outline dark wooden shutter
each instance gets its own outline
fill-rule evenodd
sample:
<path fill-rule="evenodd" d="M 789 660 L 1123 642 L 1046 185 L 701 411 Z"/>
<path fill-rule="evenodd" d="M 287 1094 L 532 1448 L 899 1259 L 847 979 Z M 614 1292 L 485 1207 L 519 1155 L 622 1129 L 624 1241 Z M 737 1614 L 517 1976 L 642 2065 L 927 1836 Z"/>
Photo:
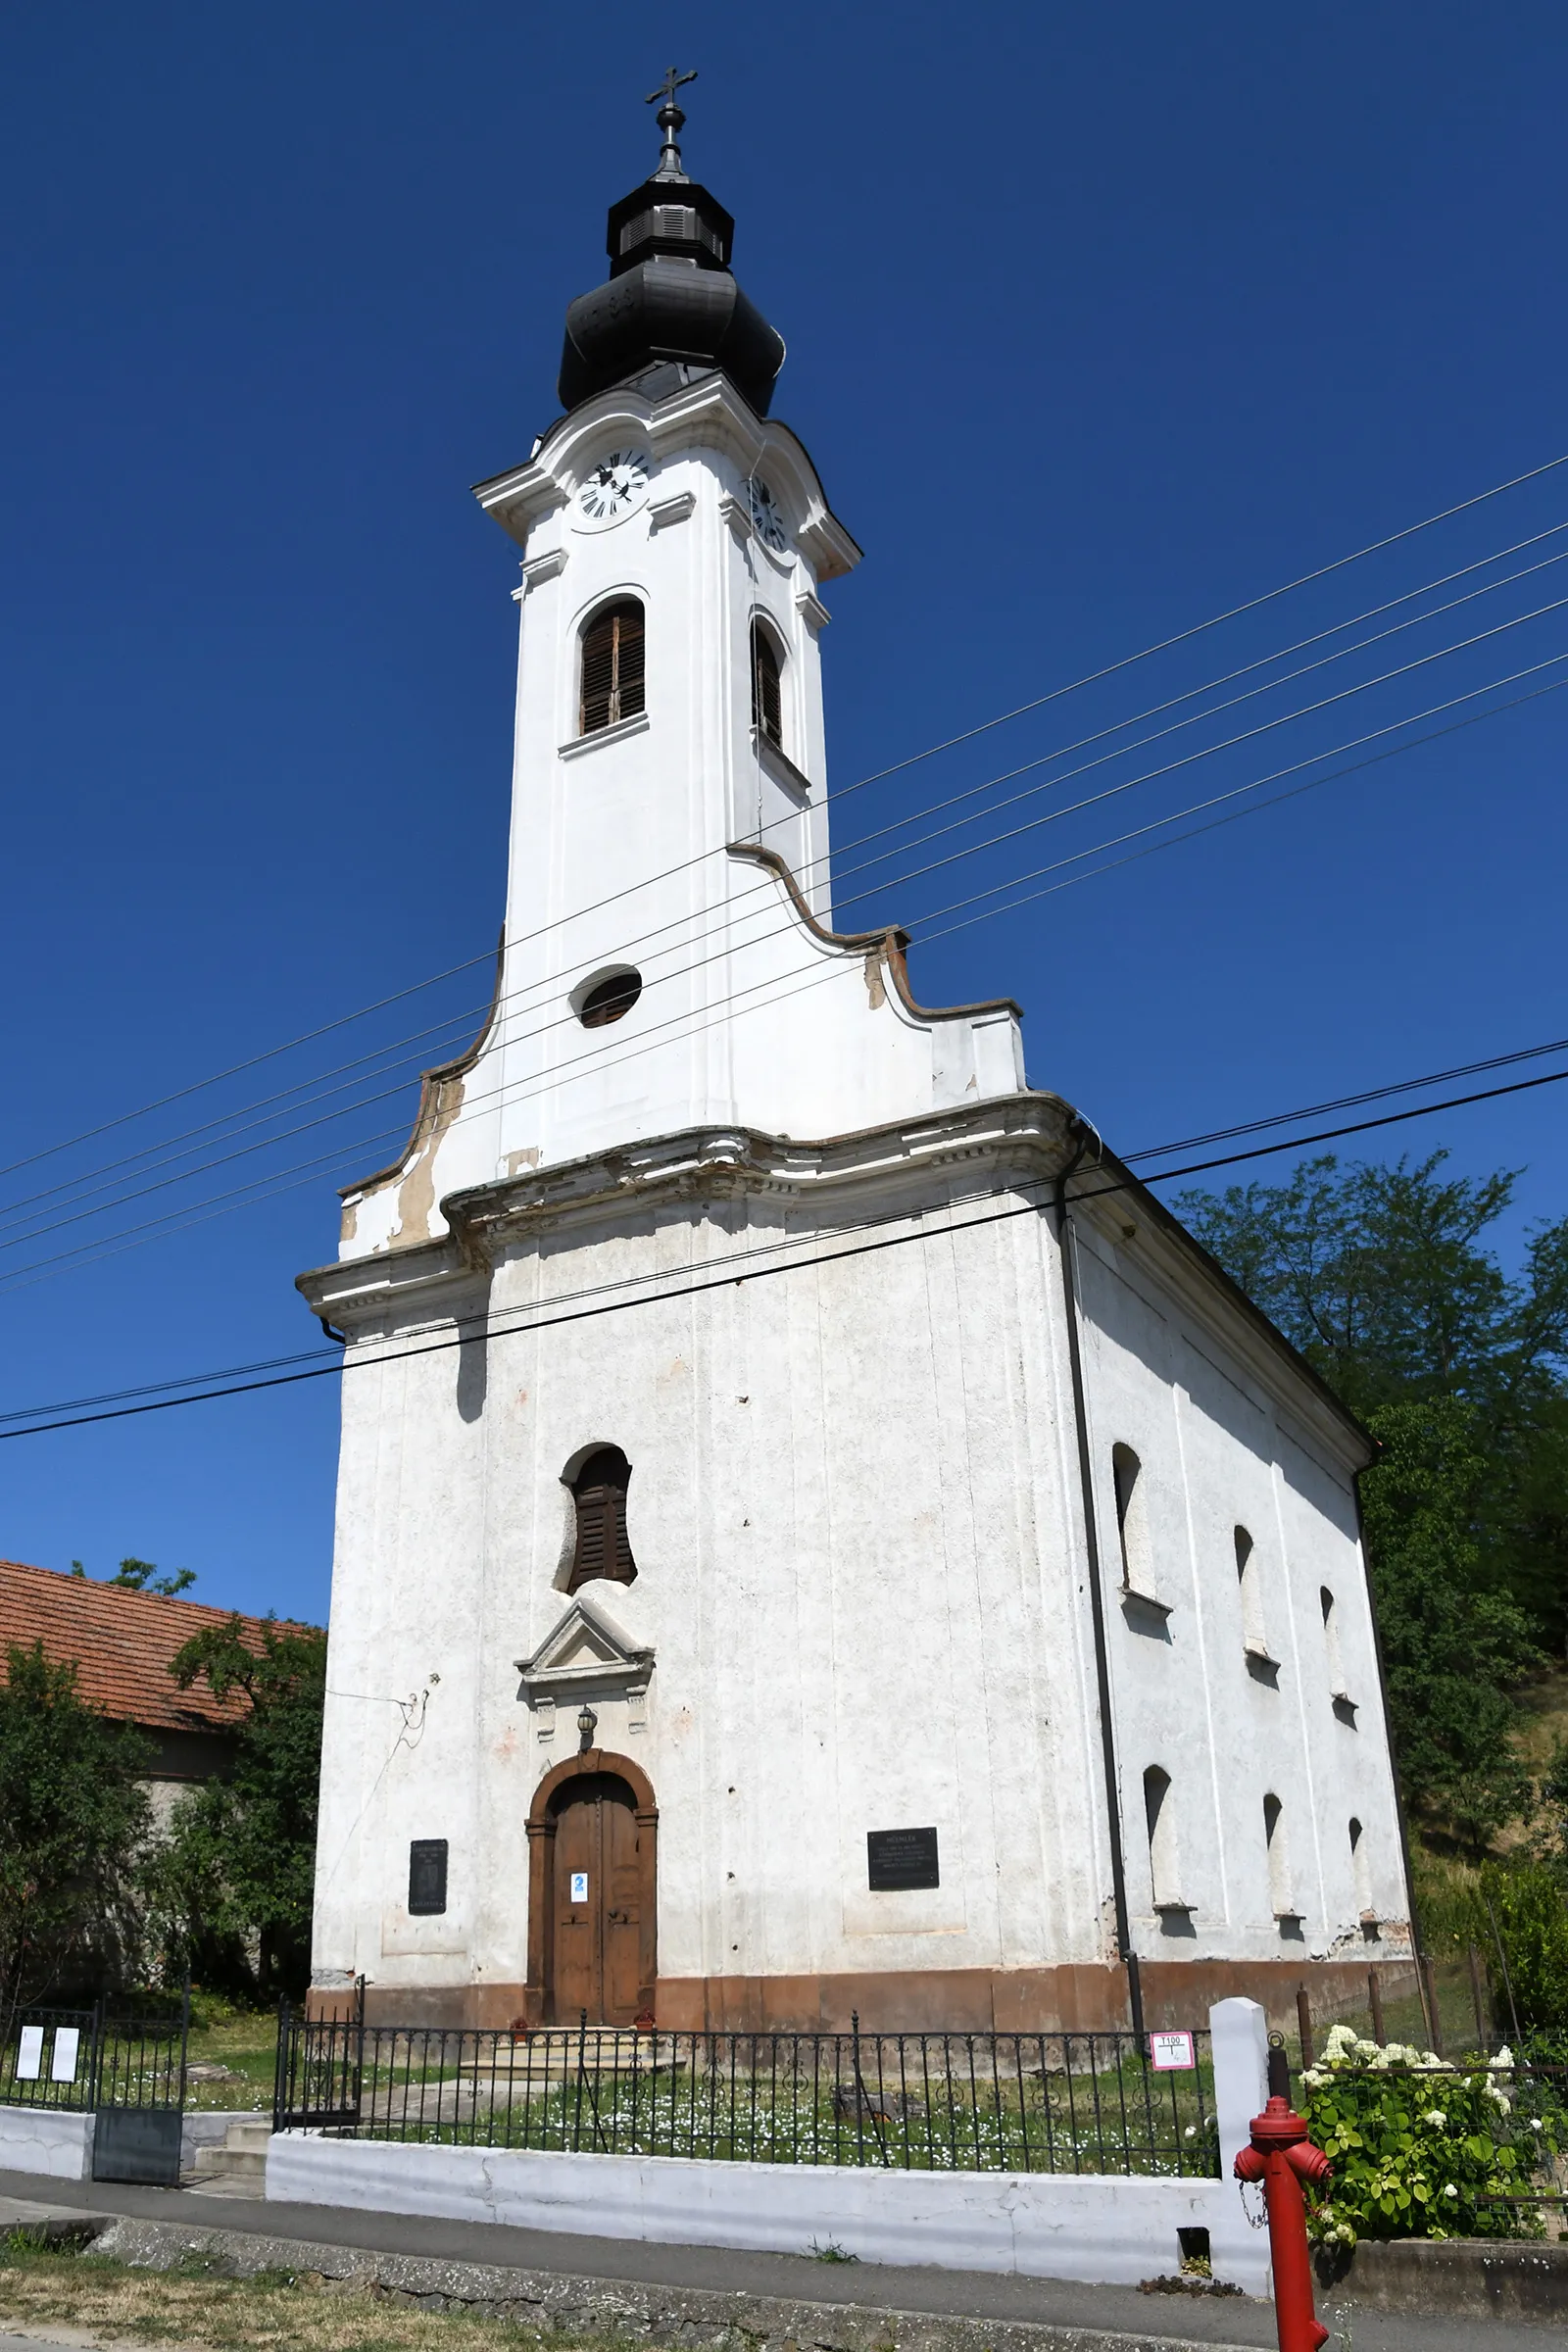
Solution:
<path fill-rule="evenodd" d="M 575 1545 L 567 1590 L 573 1591 L 584 1582 L 600 1578 L 629 1584 L 638 1575 L 627 1533 L 626 1498 L 631 1467 L 619 1448 L 605 1447 L 589 1456 L 571 1483 L 576 1508 Z"/>
<path fill-rule="evenodd" d="M 782 750 L 782 703 L 779 660 L 775 649 L 764 629 L 753 623 L 753 722 L 762 736 Z"/>
<path fill-rule="evenodd" d="M 645 706 L 645 633 L 643 609 L 637 602 L 628 599 L 599 613 L 585 632 L 582 643 L 580 728 L 585 735 L 643 712 Z"/>

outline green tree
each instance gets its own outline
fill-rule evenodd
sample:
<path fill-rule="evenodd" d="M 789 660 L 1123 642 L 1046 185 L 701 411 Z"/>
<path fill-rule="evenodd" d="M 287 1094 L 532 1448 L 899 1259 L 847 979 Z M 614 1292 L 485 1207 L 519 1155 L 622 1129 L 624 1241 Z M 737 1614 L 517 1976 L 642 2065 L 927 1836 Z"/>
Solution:
<path fill-rule="evenodd" d="M 148 1829 L 149 1805 L 138 1778 L 149 1762 L 146 1744 L 133 1733 L 110 1725 L 79 1697 L 75 1665 L 49 1663 L 41 1643 L 7 1646 L 7 1676 L 0 1691 L 0 2016 L 53 1992 L 96 1990 L 103 1978 L 122 1975 L 136 1947 L 138 1922 L 134 1894 L 134 1863 Z"/>
<path fill-rule="evenodd" d="M 196 1580 L 196 1572 L 185 1568 L 160 1575 L 155 1563 L 140 1560 L 134 1557 L 126 1557 L 120 1562 L 116 1575 L 107 1581 L 113 1586 L 139 1591 L 148 1591 L 164 1596 L 173 1596 L 187 1590 Z"/>
<path fill-rule="evenodd" d="M 1177 1204 L 1192 1230 L 1366 1424 L 1383 1450 L 1360 1483 L 1395 1727 L 1408 1801 L 1479 1844 L 1527 1801 L 1527 1782 L 1509 1743 L 1511 1687 L 1537 1662 L 1536 1641 L 1561 1648 L 1568 1634 L 1568 1218 L 1530 1234 L 1518 1274 L 1508 1276 L 1485 1239 L 1512 1202 L 1516 1171 L 1474 1180 L 1449 1174 L 1441 1151 L 1413 1166 L 1342 1165 L 1332 1154 L 1303 1163 L 1287 1183 L 1186 1195 Z"/>
<path fill-rule="evenodd" d="M 1367 1418 L 1381 1448 L 1378 1464 L 1362 1481 L 1364 1520 L 1384 1652 L 1390 1709 L 1406 1799 L 1414 1813 L 1479 1846 L 1529 1805 L 1531 1782 L 1510 1739 L 1516 1721 L 1508 1691 L 1539 1659 L 1529 1618 L 1511 1597 L 1489 1585 L 1475 1524 L 1476 1499 L 1489 1474 L 1480 1415 L 1459 1398 L 1444 1396 L 1381 1404 Z"/>
<path fill-rule="evenodd" d="M 172 1668 L 183 1689 L 202 1678 L 218 1697 L 238 1693 L 246 1704 L 232 1774 L 191 1792 L 175 1807 L 167 1842 L 149 1856 L 144 1879 L 148 1901 L 172 1962 L 187 1961 L 204 1980 L 247 1978 L 259 1992 L 302 1991 L 308 1983 L 326 1639 L 318 1629 L 264 1622 L 259 1650 L 247 1642 L 238 1616 L 194 1637 L 176 1654 Z"/>

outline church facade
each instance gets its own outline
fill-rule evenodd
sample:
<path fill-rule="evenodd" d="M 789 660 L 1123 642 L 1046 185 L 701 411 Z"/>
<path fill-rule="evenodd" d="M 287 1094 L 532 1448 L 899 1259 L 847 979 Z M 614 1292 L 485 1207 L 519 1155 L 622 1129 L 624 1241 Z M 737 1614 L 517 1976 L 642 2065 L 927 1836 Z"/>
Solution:
<path fill-rule="evenodd" d="M 346 1352 L 314 1950 L 315 1999 L 327 2005 L 363 1975 L 372 2019 L 497 2026 L 577 2021 L 690 2027 L 1041 2028 L 1191 2021 L 1218 1993 L 1345 1995 L 1411 1956 L 1408 1891 L 1354 1487 L 1370 1444 L 1305 1365 L 1065 1102 L 1025 1082 L 1019 1008 L 1007 1001 L 929 1010 L 912 994 L 902 933 L 833 930 L 820 666 L 825 589 L 859 560 L 804 448 L 769 413 L 783 344 L 733 280 L 730 217 L 683 172 L 670 99 L 659 171 L 610 213 L 611 279 L 569 310 L 559 419 L 523 463 L 476 493 L 521 551 L 515 760 L 506 925 L 489 1020 L 466 1055 L 426 1077 L 413 1137 L 397 1163 L 345 1192 L 340 1258 L 299 1285 Z"/>

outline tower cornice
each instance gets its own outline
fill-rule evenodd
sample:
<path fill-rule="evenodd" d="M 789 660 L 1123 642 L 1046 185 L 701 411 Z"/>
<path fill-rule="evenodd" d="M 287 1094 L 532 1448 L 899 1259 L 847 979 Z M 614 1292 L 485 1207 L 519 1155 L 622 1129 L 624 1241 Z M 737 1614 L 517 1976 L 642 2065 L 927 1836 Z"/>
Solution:
<path fill-rule="evenodd" d="M 618 430 L 645 438 L 658 461 L 702 450 L 728 461 L 743 477 L 765 468 L 803 518 L 796 535 L 819 583 L 845 575 L 860 562 L 862 550 L 831 510 L 809 453 L 787 425 L 759 417 L 724 375 L 710 371 L 656 401 L 628 386 L 616 386 L 584 402 L 549 430 L 525 464 L 473 485 L 475 498 L 520 547 L 539 523 L 566 507 L 589 466 Z"/>

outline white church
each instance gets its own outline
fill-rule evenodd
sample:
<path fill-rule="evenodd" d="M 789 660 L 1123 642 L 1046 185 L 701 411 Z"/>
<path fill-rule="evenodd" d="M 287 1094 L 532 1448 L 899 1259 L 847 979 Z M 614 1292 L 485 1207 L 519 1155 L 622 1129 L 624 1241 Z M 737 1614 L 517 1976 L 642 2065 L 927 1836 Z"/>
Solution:
<path fill-rule="evenodd" d="M 900 931 L 835 932 L 820 666 L 827 591 L 860 561 L 801 441 L 768 415 L 784 344 L 730 274 L 733 220 L 683 170 L 671 90 L 658 171 L 609 213 L 610 280 L 568 309 L 559 422 L 476 496 L 520 552 L 515 746 L 506 924 L 490 1016 L 470 1051 L 425 1078 L 412 1138 L 394 1164 L 345 1190 L 339 1261 L 299 1278 L 311 1309 L 347 1344 L 313 1961 L 319 2008 L 363 1976 L 372 2021 L 486 2026 L 591 2021 L 680 2028 L 1054 2029 L 1197 2022 L 1212 1997 L 1245 1990 L 1281 2012 L 1303 1984 L 1322 2008 L 1364 1993 L 1367 1966 L 1408 1967 L 1410 1905 L 1354 1486 L 1370 1443 L 1311 1371 L 1064 1100 L 1026 1082 L 1020 1009 L 1007 1000 L 932 1010 L 916 1001 Z"/>

